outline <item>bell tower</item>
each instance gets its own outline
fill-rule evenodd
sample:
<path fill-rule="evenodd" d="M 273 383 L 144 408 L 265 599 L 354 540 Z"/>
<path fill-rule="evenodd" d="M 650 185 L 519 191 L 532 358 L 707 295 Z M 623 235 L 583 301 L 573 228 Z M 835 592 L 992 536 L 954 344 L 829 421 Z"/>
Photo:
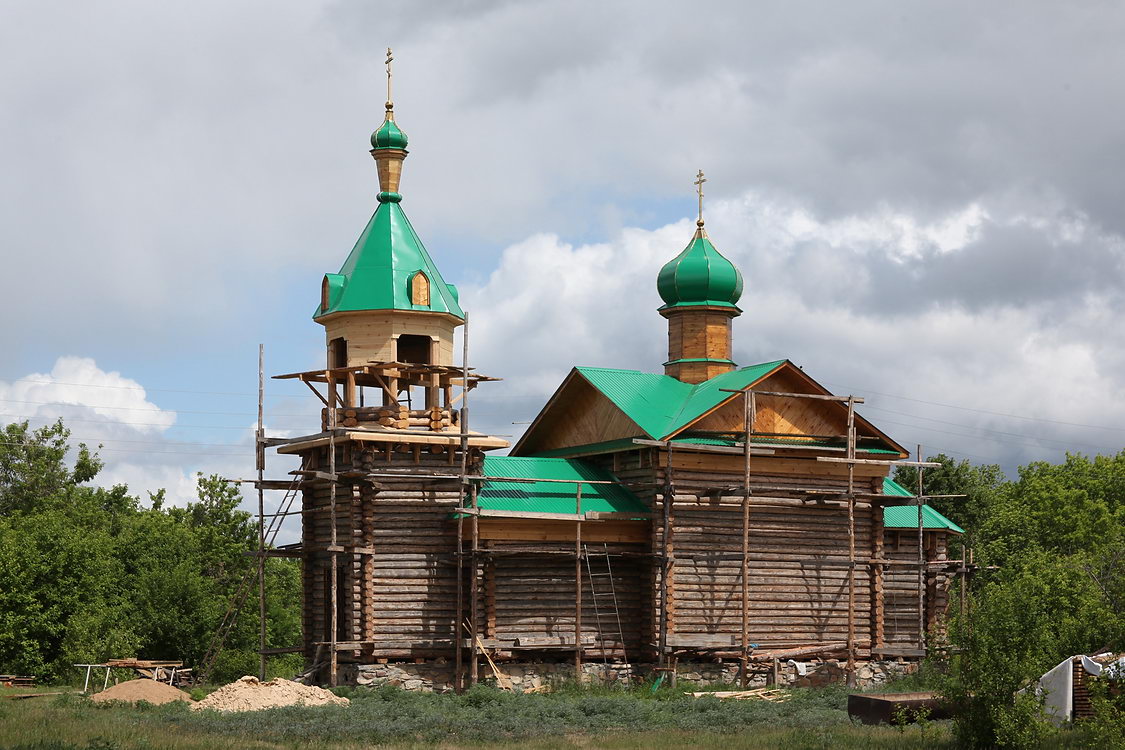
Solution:
<path fill-rule="evenodd" d="M 668 320 L 668 359 L 665 363 L 665 374 L 686 383 L 697 384 L 736 368 L 732 358 L 731 320 L 742 313 L 736 305 L 742 293 L 743 281 L 738 269 L 715 249 L 705 230 L 702 214 L 703 184 L 706 180 L 700 169 L 696 181 L 699 205 L 696 231 L 685 249 L 661 269 L 657 283 L 659 293 L 665 304 L 659 308 L 660 314 Z"/>
<path fill-rule="evenodd" d="M 453 366 L 453 330 L 465 321 L 455 287 L 445 281 L 402 209 L 400 187 L 403 163 L 407 155 L 408 137 L 396 122 L 391 87 L 391 51 L 387 49 L 387 95 L 385 119 L 371 137 L 371 154 L 376 162 L 379 183 L 378 206 L 339 272 L 325 274 L 321 282 L 320 302 L 312 318 L 326 328 L 327 368 L 354 367 L 374 362 L 429 366 Z"/>

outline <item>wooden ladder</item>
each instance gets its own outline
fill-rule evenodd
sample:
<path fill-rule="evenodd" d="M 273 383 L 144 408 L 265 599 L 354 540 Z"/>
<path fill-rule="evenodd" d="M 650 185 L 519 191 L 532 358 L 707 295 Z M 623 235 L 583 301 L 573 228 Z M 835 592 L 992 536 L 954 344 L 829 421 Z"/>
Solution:
<path fill-rule="evenodd" d="M 599 605 L 599 600 L 610 599 L 605 605 L 612 603 L 612 612 L 607 614 L 607 620 L 610 613 L 616 621 L 617 631 L 617 638 L 621 645 L 622 661 L 628 663 L 625 645 L 625 637 L 620 616 L 619 604 L 615 589 L 610 555 L 607 542 L 602 549 L 595 552 L 605 560 L 605 572 L 594 573 L 591 564 L 591 554 L 589 545 L 583 545 L 583 555 L 586 565 L 586 570 L 590 585 L 591 603 L 593 607 L 598 636 L 602 646 L 603 663 L 608 663 L 610 649 L 606 647 L 613 642 L 602 625 L 602 610 L 604 605 Z M 599 596 L 595 579 L 606 579 L 608 586 L 608 593 L 604 592 Z"/>

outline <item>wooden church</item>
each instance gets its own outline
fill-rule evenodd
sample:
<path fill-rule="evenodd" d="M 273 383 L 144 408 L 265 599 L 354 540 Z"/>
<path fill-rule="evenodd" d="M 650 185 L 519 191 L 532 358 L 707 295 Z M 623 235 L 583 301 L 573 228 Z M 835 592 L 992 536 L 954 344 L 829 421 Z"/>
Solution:
<path fill-rule="evenodd" d="M 403 211 L 400 183 L 409 140 L 396 122 L 389 90 L 385 121 L 370 138 L 379 181 L 378 206 L 339 272 L 324 275 L 314 320 L 325 327 L 326 361 L 317 369 L 277 377 L 301 379 L 324 401 L 319 432 L 277 442 L 279 453 L 300 456 L 304 649 L 307 662 L 326 683 L 347 679 L 349 664 L 448 664 L 450 684 L 460 688 L 513 662 L 611 663 L 638 671 L 720 659 L 736 665 L 744 680 L 756 664 L 781 657 L 839 658 L 853 676 L 858 661 L 920 656 L 924 633 L 940 627 L 952 561 L 947 561 L 946 539 L 962 530 L 888 479 L 892 461 L 908 458 L 906 450 L 855 411 L 860 398 L 835 396 L 787 359 L 741 367 L 732 358 L 731 326 L 744 285 L 740 272 L 711 244 L 701 215 L 687 246 L 654 275 L 668 327 L 668 356 L 661 373 L 575 366 L 516 444 L 469 430 L 467 403 L 476 387 L 491 380 L 454 355 L 454 331 L 466 321 L 455 287 L 446 282 Z"/>

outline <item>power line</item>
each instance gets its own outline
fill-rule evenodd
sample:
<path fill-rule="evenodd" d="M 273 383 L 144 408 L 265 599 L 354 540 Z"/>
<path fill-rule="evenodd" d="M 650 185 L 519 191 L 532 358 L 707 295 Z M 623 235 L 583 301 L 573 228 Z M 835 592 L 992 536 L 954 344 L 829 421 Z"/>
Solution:
<path fill-rule="evenodd" d="M 60 417 L 41 415 L 0 414 L 0 419 L 6 419 L 11 418 L 20 419 L 52 421 L 58 418 L 62 418 L 64 423 L 77 422 L 82 422 L 118 426 L 148 426 L 163 427 L 169 429 L 220 429 L 250 431 L 256 430 L 255 426 L 209 425 L 196 425 L 176 423 L 170 425 L 163 423 L 155 423 L 111 421 L 73 417 Z"/>
<path fill-rule="evenodd" d="M 976 440 L 987 440 L 995 442 L 1005 442 L 1043 448 L 1042 443 L 1057 443 L 1063 448 L 1077 446 L 1092 448 L 1100 452 L 1112 452 L 1116 450 L 1107 447 L 1069 441 L 1058 441 L 1045 438 L 1039 438 L 1031 436 L 1024 436 L 1029 440 L 1038 441 L 1034 444 L 1023 440 L 1014 441 L 1010 439 L 994 438 L 983 435 L 975 435 L 948 431 L 923 425 L 904 423 L 884 419 L 879 421 L 883 424 L 892 424 L 917 430 L 922 430 Z"/>
<path fill-rule="evenodd" d="M 1029 435 L 1022 433 L 1007 432 L 979 426 L 947 421 L 873 406 L 865 405 L 865 410 L 869 409 L 947 425 L 999 435 L 1030 439 L 1042 441 L 1053 442 L 1097 448 L 1101 450 L 1109 450 L 1108 448 L 1066 440 L 1060 440 Z M 923 429 L 931 429 L 924 426 L 918 425 Z"/>
<path fill-rule="evenodd" d="M 1125 432 L 1125 428 L 1120 428 L 1063 421 L 1031 416 L 998 412 L 937 402 L 890 394 L 864 389 L 855 389 L 855 392 L 880 396 L 908 401 L 946 408 L 1004 417 L 1061 425 L 1120 432 Z M 850 387 L 826 382 L 825 383 L 839 389 L 852 390 Z"/>
<path fill-rule="evenodd" d="M 64 385 L 82 387 L 91 387 L 153 392 L 195 394 L 233 396 L 243 396 L 256 397 L 258 393 L 244 392 L 223 392 L 196 390 L 152 388 L 143 386 L 133 386 L 70 382 L 53 380 L 32 380 L 21 378 L 10 382 L 11 386 L 22 383 L 29 383 L 47 385 Z M 300 393 L 295 395 L 279 394 L 265 394 L 266 397 L 279 398 L 288 398 L 313 399 L 312 395 Z"/>
<path fill-rule="evenodd" d="M 132 407 L 105 405 L 94 405 L 78 403 L 69 403 L 58 401 L 41 401 L 6 399 L 0 399 L 0 402 L 40 405 L 49 405 L 70 406 L 93 409 L 128 410 L 141 411 L 158 414 L 194 414 L 240 416 L 256 416 L 256 413 L 220 411 L 206 411 L 152 408 L 144 407 Z M 308 418 L 310 414 L 273 414 L 272 417 L 293 417 Z"/>
<path fill-rule="evenodd" d="M 213 452 L 161 450 L 130 449 L 118 448 L 100 448 L 100 450 L 115 452 L 179 455 L 240 457 L 247 458 L 249 451 L 231 452 Z M 36 445 L 31 443 L 10 441 L 0 441 L 0 445 L 4 445 L 28 447 L 46 447 Z M 72 446 L 67 446 L 68 450 Z"/>

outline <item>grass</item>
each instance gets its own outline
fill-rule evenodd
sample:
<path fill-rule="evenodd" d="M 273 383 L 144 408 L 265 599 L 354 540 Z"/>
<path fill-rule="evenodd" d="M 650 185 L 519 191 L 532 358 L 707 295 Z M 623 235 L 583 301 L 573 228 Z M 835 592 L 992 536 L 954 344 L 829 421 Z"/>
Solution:
<path fill-rule="evenodd" d="M 123 750 L 131 748 L 190 750 L 219 747 L 267 748 L 456 747 L 584 748 L 715 748 L 723 750 L 746 748 L 952 748 L 948 727 L 943 722 L 901 729 L 852 725 L 846 713 L 846 692 L 841 689 L 793 690 L 791 700 L 781 703 L 691 698 L 666 689 L 651 694 L 646 687 L 632 690 L 562 685 L 553 694 L 521 696 L 479 686 L 460 696 L 408 693 L 395 688 L 337 690 L 352 700 L 350 706 L 295 707 L 237 714 L 189 711 L 185 704 L 131 706 L 93 703 L 83 697 L 70 695 L 14 701 L 0 699 L 0 748 L 26 750 Z"/>

